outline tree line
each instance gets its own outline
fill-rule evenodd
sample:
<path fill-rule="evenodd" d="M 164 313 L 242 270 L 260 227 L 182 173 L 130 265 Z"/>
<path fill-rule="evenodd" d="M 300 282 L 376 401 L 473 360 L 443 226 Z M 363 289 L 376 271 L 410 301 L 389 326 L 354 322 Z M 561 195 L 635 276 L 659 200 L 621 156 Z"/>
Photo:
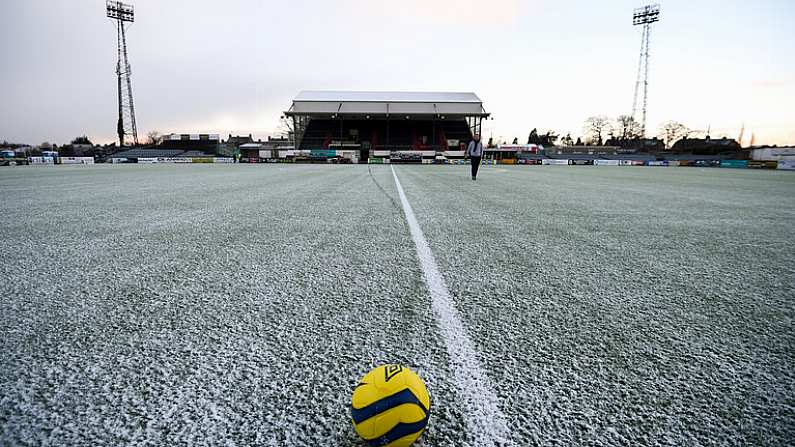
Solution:
<path fill-rule="evenodd" d="M 643 138 L 643 128 L 631 115 L 621 115 L 613 120 L 606 116 L 600 115 L 589 117 L 584 124 L 584 132 L 586 136 L 586 144 L 595 145 L 602 145 L 610 141 L 614 145 L 620 145 L 621 142 L 639 140 Z M 663 123 L 659 126 L 656 139 L 662 140 L 666 148 L 670 148 L 676 141 L 691 136 L 695 131 L 681 123 L 671 120 Z"/>
<path fill-rule="evenodd" d="M 583 137 L 578 137 L 575 141 L 569 132 L 563 137 L 551 130 L 541 134 L 537 128 L 532 129 L 527 138 L 527 144 L 536 144 L 546 146 L 552 146 L 558 144 L 565 146 L 595 146 L 610 145 L 621 146 L 625 144 L 642 140 L 643 132 L 642 126 L 630 115 L 621 115 L 613 119 L 603 115 L 587 117 L 583 126 Z M 664 143 L 665 148 L 671 148 L 676 141 L 689 137 L 698 132 L 679 122 L 671 120 L 663 123 L 659 126 L 656 138 Z M 497 145 L 491 137 L 488 143 L 489 148 Z M 519 138 L 513 138 L 513 144 L 519 144 Z"/>

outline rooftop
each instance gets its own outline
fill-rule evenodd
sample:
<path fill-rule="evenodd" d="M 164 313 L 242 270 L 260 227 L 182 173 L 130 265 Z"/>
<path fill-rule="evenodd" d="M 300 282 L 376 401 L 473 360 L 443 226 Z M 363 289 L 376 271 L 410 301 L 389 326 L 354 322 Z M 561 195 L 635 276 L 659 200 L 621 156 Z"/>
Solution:
<path fill-rule="evenodd" d="M 295 98 L 287 115 L 330 115 L 334 117 L 338 115 L 382 116 L 399 115 L 421 115 L 428 116 L 432 115 L 471 116 L 489 116 L 483 108 L 481 99 L 473 92 L 398 92 L 376 91 L 302 91 Z"/>
<path fill-rule="evenodd" d="M 412 102 L 435 103 L 474 103 L 481 104 L 482 102 L 478 96 L 471 92 L 397 92 L 375 91 L 303 91 L 298 94 L 294 100 L 296 102 L 312 101 L 313 102 Z"/>

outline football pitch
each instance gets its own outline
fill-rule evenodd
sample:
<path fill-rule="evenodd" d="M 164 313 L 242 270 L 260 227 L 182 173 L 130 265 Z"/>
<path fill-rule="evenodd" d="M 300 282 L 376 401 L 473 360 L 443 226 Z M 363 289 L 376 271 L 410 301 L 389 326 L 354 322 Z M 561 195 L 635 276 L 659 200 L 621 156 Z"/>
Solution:
<path fill-rule="evenodd" d="M 552 445 L 787 445 L 795 438 L 795 173 L 698 168 L 483 166 L 477 183 L 468 178 L 468 166 L 271 165 L 115 165 L 4 168 L 0 173 L 2 244 L 0 248 L 0 445 L 169 445 L 364 446 L 350 425 L 350 395 L 359 378 L 376 365 L 395 362 L 412 368 L 426 382 L 431 398 L 431 417 L 420 446 Z M 445 308 L 429 286 L 427 266 L 418 255 L 415 230 L 420 229 L 450 305 Z M 418 228 L 412 228 L 403 203 L 409 203 Z"/>

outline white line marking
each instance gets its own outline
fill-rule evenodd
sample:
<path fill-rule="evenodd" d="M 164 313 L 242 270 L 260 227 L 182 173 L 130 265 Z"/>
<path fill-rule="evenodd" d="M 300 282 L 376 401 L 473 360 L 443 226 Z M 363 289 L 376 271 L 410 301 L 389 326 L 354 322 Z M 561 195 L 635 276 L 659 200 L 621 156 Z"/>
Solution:
<path fill-rule="evenodd" d="M 444 340 L 459 394 L 464 404 L 466 425 L 473 435 L 475 446 L 506 446 L 513 445 L 505 418 L 498 406 L 498 399 L 491 387 L 489 379 L 479 362 L 474 345 L 467 335 L 459 313 L 453 302 L 443 277 L 400 183 L 393 166 L 391 168 L 405 215 L 432 300 L 432 308 Z"/>

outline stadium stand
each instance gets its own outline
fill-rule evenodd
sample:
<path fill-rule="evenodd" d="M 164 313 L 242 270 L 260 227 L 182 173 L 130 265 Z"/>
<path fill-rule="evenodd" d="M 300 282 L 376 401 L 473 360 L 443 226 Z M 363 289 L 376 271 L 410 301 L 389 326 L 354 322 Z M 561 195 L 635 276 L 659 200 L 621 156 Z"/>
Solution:
<path fill-rule="evenodd" d="M 160 145 L 161 149 L 171 149 L 185 151 L 200 151 L 204 156 L 218 154 L 220 140 L 218 134 L 171 134 L 165 135 Z"/>
<path fill-rule="evenodd" d="M 716 161 L 732 159 L 736 158 L 735 154 L 727 155 L 705 155 L 683 154 L 665 154 L 665 159 L 675 161 Z"/>
<path fill-rule="evenodd" d="M 616 154 L 614 155 L 601 155 L 596 157 L 595 159 L 611 159 L 616 160 L 639 161 L 652 161 L 657 159 L 656 155 L 648 154 Z"/>
<path fill-rule="evenodd" d="M 202 151 L 187 151 L 180 154 L 176 155 L 176 157 L 181 158 L 205 157 L 209 155 Z"/>
<path fill-rule="evenodd" d="M 481 100 L 473 93 L 378 92 L 356 92 L 306 91 L 299 94 L 285 115 L 293 120 L 296 139 L 296 148 L 300 151 L 312 151 L 311 159 L 338 156 L 338 152 L 353 153 L 358 161 L 365 162 L 372 157 L 387 157 L 401 162 L 420 161 L 427 157 L 431 159 L 449 150 L 458 150 L 472 138 L 473 133 L 480 133 L 482 120 L 490 115 L 483 109 Z"/>
<path fill-rule="evenodd" d="M 113 158 L 131 158 L 135 159 L 140 158 L 146 158 L 175 157 L 184 153 L 186 151 L 175 149 L 161 149 L 139 148 L 118 152 L 112 155 Z"/>
<path fill-rule="evenodd" d="M 311 120 L 307 126 L 299 147 L 300 150 L 327 149 L 336 141 L 341 141 L 354 144 L 368 143 L 369 147 L 373 149 L 396 150 L 447 150 L 449 140 L 468 142 L 472 135 L 466 122 L 462 120 L 422 120 L 390 121 L 388 125 L 386 120 L 336 120 L 319 118 Z"/>

